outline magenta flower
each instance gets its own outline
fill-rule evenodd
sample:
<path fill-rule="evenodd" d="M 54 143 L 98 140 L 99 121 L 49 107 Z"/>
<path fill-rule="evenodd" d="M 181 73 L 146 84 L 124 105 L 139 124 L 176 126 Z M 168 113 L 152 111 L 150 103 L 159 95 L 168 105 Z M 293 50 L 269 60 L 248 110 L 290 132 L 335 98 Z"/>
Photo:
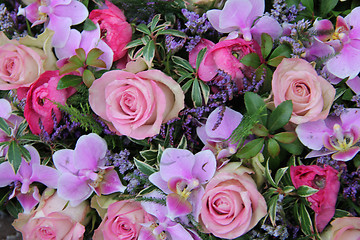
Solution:
<path fill-rule="evenodd" d="M 306 157 L 314 157 L 333 153 L 332 158 L 335 160 L 346 161 L 350 160 L 360 151 L 360 147 L 356 145 L 360 139 L 360 109 L 354 109 L 347 109 L 338 117 L 330 116 L 324 120 L 320 120 L 313 122 L 308 122 L 297 126 L 296 132 L 300 141 L 306 146 L 314 150 Z M 323 151 L 324 147 L 326 151 Z"/>
<path fill-rule="evenodd" d="M 334 48 L 335 52 L 338 54 L 328 60 L 326 64 L 326 67 L 329 72 L 337 77 L 342 78 L 350 77 L 348 78 L 351 79 L 355 78 L 360 72 L 360 47 L 359 43 L 360 39 L 360 7 L 352 9 L 351 13 L 344 18 L 338 15 L 335 29 L 330 21 L 326 19 L 318 21 L 314 25 L 315 30 L 321 34 L 317 38 Z"/>
<path fill-rule="evenodd" d="M 167 194 L 166 204 L 168 210 L 167 217 L 173 219 L 177 217 L 186 215 L 192 212 L 194 217 L 197 221 L 200 210 L 201 202 L 201 198 L 204 193 L 204 189 L 202 185 L 208 182 L 214 175 L 216 168 L 216 160 L 212 152 L 208 150 L 202 151 L 194 155 L 190 151 L 183 149 L 167 148 L 163 153 L 160 163 L 160 171 L 150 175 L 149 180 Z"/>
<path fill-rule="evenodd" d="M 101 41 L 101 36 L 100 29 L 98 24 L 96 24 L 97 28 L 91 31 L 84 31 L 80 32 L 74 29 L 70 29 L 70 34 L 68 39 L 64 46 L 56 48 L 55 49 L 56 56 L 60 59 L 59 62 L 61 63 L 65 61 L 69 58 L 76 54 L 75 49 L 82 48 L 87 54 L 91 49 L 96 48 L 101 49 L 104 53 L 98 58 L 104 61 L 106 65 L 106 69 L 110 69 L 112 65 L 113 61 L 113 52 L 111 48 L 102 40 Z"/>
<path fill-rule="evenodd" d="M 70 27 L 81 23 L 86 19 L 88 15 L 88 11 L 85 5 L 80 2 L 76 0 L 36 0 L 35 2 L 29 5 L 23 9 L 20 8 L 18 14 L 24 15 L 32 24 L 34 26 L 44 23 L 47 28 L 54 31 L 54 35 L 52 41 L 52 45 L 55 47 L 63 47 L 68 39 L 70 32 Z"/>
<path fill-rule="evenodd" d="M 117 173 L 112 166 L 105 166 L 105 157 L 107 150 L 107 145 L 104 139 L 93 133 L 90 134 L 81 136 L 77 142 L 74 150 L 66 149 L 55 152 L 53 158 L 55 166 L 61 174 L 59 179 L 58 188 L 58 192 L 59 196 L 70 201 L 71 206 L 76 206 L 89 197 L 95 191 L 96 195 L 109 194 L 116 192 L 122 192 L 126 189 L 122 184 Z"/>
<path fill-rule="evenodd" d="M 14 182 L 15 186 L 14 190 L 10 198 L 16 196 L 19 201 L 23 207 L 25 213 L 29 213 L 32 208 L 39 202 L 40 198 L 39 191 L 36 186 L 32 187 L 30 185 L 34 182 L 39 182 L 51 188 L 56 188 L 58 182 L 59 174 L 57 170 L 51 167 L 45 166 L 40 164 L 40 158 L 39 154 L 35 148 L 31 146 L 26 145 L 25 147 L 29 152 L 32 160 L 28 163 L 23 158 L 21 164 L 17 173 L 15 174 L 14 170 L 11 164 L 7 161 L 0 164 L 0 187 L 6 186 Z"/>
<path fill-rule="evenodd" d="M 218 31 L 222 33 L 230 33 L 228 38 L 232 39 L 237 37 L 239 33 L 243 35 L 243 38 L 247 41 L 251 41 L 253 36 L 258 42 L 262 33 L 267 33 L 274 39 L 280 36 L 282 32 L 282 29 L 280 25 L 274 18 L 267 16 L 263 16 L 265 8 L 265 4 L 264 0 L 227 0 L 223 9 L 224 10 L 211 10 L 206 13 L 209 20 L 213 27 Z M 253 26 L 254 21 L 261 16 L 261 18 L 257 20 Z"/>
<path fill-rule="evenodd" d="M 209 149 L 214 153 L 217 159 L 227 158 L 237 152 L 237 143 L 231 143 L 231 139 L 229 139 L 232 133 L 235 129 L 240 123 L 242 119 L 242 114 L 227 107 L 225 107 L 224 113 L 221 113 L 222 109 L 218 107 L 210 114 L 205 125 L 197 128 L 197 133 L 202 142 L 205 144 L 203 150 Z"/>

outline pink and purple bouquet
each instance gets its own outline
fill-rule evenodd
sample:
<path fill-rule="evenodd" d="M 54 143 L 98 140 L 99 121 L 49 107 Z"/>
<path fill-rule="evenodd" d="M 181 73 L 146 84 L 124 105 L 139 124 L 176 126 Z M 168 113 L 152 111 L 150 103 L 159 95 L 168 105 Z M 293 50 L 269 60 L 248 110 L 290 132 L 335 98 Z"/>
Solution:
<path fill-rule="evenodd" d="M 12 225 L 26 239 L 162 240 L 275 239 L 360 240 L 360 3 L 354 0 L 134 0 L 9 0 L 0 5 L 0 211 L 15 219 Z"/>

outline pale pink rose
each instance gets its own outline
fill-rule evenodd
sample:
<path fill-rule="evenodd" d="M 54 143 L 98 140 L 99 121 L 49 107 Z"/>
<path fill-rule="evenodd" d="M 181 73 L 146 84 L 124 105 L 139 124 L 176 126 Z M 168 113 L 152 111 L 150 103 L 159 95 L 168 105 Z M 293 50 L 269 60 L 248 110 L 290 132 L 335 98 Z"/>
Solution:
<path fill-rule="evenodd" d="M 253 172 L 249 169 L 243 167 L 238 163 L 229 163 L 224 167 L 210 180 L 205 189 L 205 193 L 202 199 L 202 208 L 200 214 L 200 223 L 206 231 L 211 233 L 220 238 L 233 239 L 238 237 L 244 234 L 254 227 L 258 222 L 262 218 L 267 214 L 267 206 L 264 197 L 258 192 L 256 184 L 249 174 Z"/>
<path fill-rule="evenodd" d="M 161 124 L 173 118 L 177 117 L 179 112 L 184 106 L 184 94 L 179 84 L 170 77 L 158 70 L 149 70 L 136 73 L 136 74 L 120 70 L 115 70 L 104 73 L 102 77 L 94 81 L 89 90 L 89 99 L 90 105 L 94 112 L 106 121 L 111 130 L 115 131 L 120 135 L 125 135 L 137 139 L 143 139 L 147 137 L 151 137 L 159 133 Z"/>
<path fill-rule="evenodd" d="M 56 60 L 51 50 L 51 45 L 50 47 L 52 33 L 46 31 L 37 38 L 26 37 L 19 40 L 9 40 L 3 32 L 0 32 L 0 90 L 5 90 L 16 89 L 22 87 L 28 87 L 37 80 L 40 75 L 46 70 L 53 70 L 56 68 L 55 63 Z"/>
<path fill-rule="evenodd" d="M 360 218 L 358 217 L 344 217 L 342 218 L 338 218 L 331 222 L 331 227 L 324 232 L 321 236 L 321 239 L 328 240 L 360 240 Z"/>
<path fill-rule="evenodd" d="M 141 223 L 142 224 L 149 222 L 153 220 L 151 216 L 147 213 L 144 210 L 139 202 L 125 200 L 113 203 L 108 207 L 107 213 L 99 227 L 95 231 L 93 238 L 95 240 L 111 240 L 115 239 L 130 240 L 136 240 L 142 227 Z"/>
<path fill-rule="evenodd" d="M 53 239 L 72 240 L 83 239 L 83 235 L 85 231 L 84 225 L 89 221 L 86 216 L 90 209 L 87 203 L 83 202 L 75 208 L 70 206 L 67 201 L 59 197 L 56 193 L 52 194 L 54 190 L 48 188 L 43 194 L 39 205 L 37 209 L 29 215 L 20 213 L 18 219 L 15 220 L 13 224 L 16 230 L 20 231 L 24 240 L 44 240 Z"/>
<path fill-rule="evenodd" d="M 293 111 L 290 122 L 297 124 L 324 119 L 328 116 L 330 108 L 334 100 L 335 94 L 335 88 L 330 83 L 320 76 L 317 73 L 310 63 L 302 59 L 296 58 L 290 58 L 292 59 L 285 58 L 278 66 L 273 74 L 272 85 L 272 89 L 274 97 L 274 103 L 275 107 L 284 101 L 288 100 L 292 100 L 293 106 Z"/>

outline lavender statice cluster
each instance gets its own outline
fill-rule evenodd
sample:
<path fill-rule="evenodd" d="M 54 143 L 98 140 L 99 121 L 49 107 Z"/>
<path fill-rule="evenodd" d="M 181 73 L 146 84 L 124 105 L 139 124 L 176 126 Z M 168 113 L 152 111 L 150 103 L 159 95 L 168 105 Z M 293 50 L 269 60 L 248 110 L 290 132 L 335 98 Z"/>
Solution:
<path fill-rule="evenodd" d="M 300 3 L 298 6 L 294 5 L 288 7 L 285 0 L 274 0 L 273 6 L 273 10 L 272 8 L 271 11 L 270 15 L 274 18 L 280 23 L 286 23 L 290 22 L 295 21 L 296 18 L 299 12 L 303 11 L 306 8 Z"/>
<path fill-rule="evenodd" d="M 339 104 L 335 103 L 333 105 L 333 109 L 334 109 L 333 113 L 335 116 L 339 116 L 346 111 L 346 109 L 344 105 L 343 104 Z"/>
<path fill-rule="evenodd" d="M 7 9 L 4 3 L 1 3 L 0 6 L 0 31 L 8 32 L 14 27 L 14 23 L 12 18 L 11 18 L 10 14 Z"/>
<path fill-rule="evenodd" d="M 257 93 L 258 92 L 260 88 L 263 84 L 265 80 L 266 74 L 266 69 L 264 69 L 263 73 L 260 77 L 260 80 L 257 80 L 257 77 L 254 73 L 250 80 L 246 77 L 243 78 L 243 89 L 239 92 L 242 93 L 249 92 L 253 92 Z"/>
<path fill-rule="evenodd" d="M 345 168 L 342 172 L 341 176 L 343 183 L 344 188 L 343 189 L 343 195 L 345 199 L 349 199 L 355 203 L 360 205 L 360 169 L 356 170 L 357 171 L 350 172 L 346 169 Z M 360 216 L 360 213 L 356 214 L 356 212 L 352 212 L 353 216 L 354 215 Z"/>
<path fill-rule="evenodd" d="M 13 0 L 9 0 L 7 4 L 11 5 L 14 10 L 9 10 L 4 3 L 0 3 L 0 31 L 4 31 L 7 35 L 13 39 L 17 39 L 21 37 L 27 36 L 27 32 L 25 31 L 26 27 L 25 17 L 23 16 L 17 16 L 17 9 L 18 9 L 20 5 L 17 1 Z"/>
<path fill-rule="evenodd" d="M 186 41 L 186 38 L 182 38 L 170 35 L 166 35 L 165 38 L 165 46 L 168 53 L 170 53 L 174 54 L 180 50 L 181 49 L 182 49 Z"/>
<path fill-rule="evenodd" d="M 311 22 L 303 19 L 293 24 L 289 24 L 286 31 L 288 32 L 287 36 L 282 36 L 279 40 L 280 44 L 285 44 L 289 45 L 292 49 L 293 55 L 292 53 L 292 57 L 300 56 L 305 53 L 306 48 L 305 47 L 303 42 L 308 42 L 311 36 L 308 33 L 308 31 L 311 26 Z"/>
<path fill-rule="evenodd" d="M 356 94 L 358 95 L 354 95 L 351 100 L 351 101 L 355 102 L 357 107 L 360 107 L 360 94 Z"/>

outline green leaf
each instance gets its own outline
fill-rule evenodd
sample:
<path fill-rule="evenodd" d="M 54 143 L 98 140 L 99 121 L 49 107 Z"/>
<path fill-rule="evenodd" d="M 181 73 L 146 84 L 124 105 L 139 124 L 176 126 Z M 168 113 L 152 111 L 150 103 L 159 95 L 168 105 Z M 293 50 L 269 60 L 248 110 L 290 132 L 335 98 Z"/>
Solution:
<path fill-rule="evenodd" d="M 157 187 L 153 185 L 150 186 L 140 191 L 137 195 L 138 196 L 140 196 L 148 194 L 152 192 L 157 189 Z"/>
<path fill-rule="evenodd" d="M 179 149 L 187 149 L 187 139 L 185 135 L 183 135 L 177 147 Z"/>
<path fill-rule="evenodd" d="M 191 95 L 194 106 L 194 107 L 198 107 L 202 106 L 202 102 L 201 91 L 199 83 L 199 80 L 196 78 L 195 78 L 192 86 L 192 90 Z"/>
<path fill-rule="evenodd" d="M 273 187 L 278 188 L 278 186 L 274 180 L 273 179 L 271 175 L 271 172 L 269 168 L 269 159 L 266 163 L 265 172 L 265 176 L 267 180 Z"/>
<path fill-rule="evenodd" d="M 278 186 L 279 184 L 279 183 L 284 175 L 288 169 L 288 167 L 286 167 L 278 169 L 275 175 L 275 182 Z"/>
<path fill-rule="evenodd" d="M 82 59 L 79 58 L 79 56 L 75 55 L 71 57 L 70 57 L 68 61 L 71 63 L 72 63 L 78 67 L 78 68 L 82 67 L 84 62 L 80 60 Z"/>
<path fill-rule="evenodd" d="M 272 197 L 271 197 L 269 201 L 268 200 L 269 214 L 270 220 L 273 226 L 277 225 L 276 224 L 276 214 L 277 206 L 277 202 L 279 198 L 279 195 L 277 194 Z"/>
<path fill-rule="evenodd" d="M 269 55 L 272 49 L 273 45 L 273 41 L 270 35 L 266 33 L 263 33 L 261 36 L 261 52 L 264 59 Z"/>
<path fill-rule="evenodd" d="M 143 45 L 143 43 L 142 39 L 136 39 L 132 41 L 127 44 L 126 47 L 127 49 L 135 47 L 141 45 Z"/>
<path fill-rule="evenodd" d="M 267 121 L 267 111 L 266 106 L 264 101 L 260 96 L 255 93 L 251 92 L 246 92 L 244 96 L 245 105 L 247 112 L 249 115 L 253 115 L 257 113 L 260 110 L 258 109 L 263 109 L 260 114 L 260 122 L 264 125 L 266 125 Z"/>
<path fill-rule="evenodd" d="M 83 29 L 86 31 L 91 31 L 96 29 L 97 28 L 95 24 L 88 18 L 87 18 L 84 23 L 84 25 Z"/>
<path fill-rule="evenodd" d="M 276 67 L 281 63 L 284 58 L 287 58 L 284 56 L 278 56 L 274 58 L 273 58 L 268 61 L 267 60 L 267 64 L 271 66 Z"/>
<path fill-rule="evenodd" d="M 74 87 L 78 85 L 82 82 L 82 77 L 77 75 L 64 75 L 59 81 L 57 86 L 57 90 L 65 89 L 66 88 L 70 87 Z"/>
<path fill-rule="evenodd" d="M 197 56 L 196 61 L 196 70 L 198 70 L 201 63 L 204 57 L 207 50 L 206 46 L 205 48 L 201 49 Z"/>
<path fill-rule="evenodd" d="M 86 53 L 84 49 L 83 48 L 79 48 L 75 50 L 76 54 L 83 64 L 86 60 Z"/>
<path fill-rule="evenodd" d="M 159 164 L 160 164 L 162 156 L 164 149 L 159 143 L 158 149 L 157 162 Z"/>
<path fill-rule="evenodd" d="M 154 32 L 154 30 L 158 23 L 160 19 L 160 14 L 156 14 L 153 18 L 152 20 L 148 25 L 150 28 L 151 32 Z"/>
<path fill-rule="evenodd" d="M 9 145 L 8 151 L 6 157 L 7 160 L 9 161 L 13 168 L 15 172 L 16 174 L 20 166 L 21 162 L 21 151 L 18 145 L 15 141 L 11 141 Z"/>
<path fill-rule="evenodd" d="M 172 60 L 176 65 L 180 66 L 185 69 L 191 72 L 195 72 L 195 71 L 191 65 L 188 61 L 180 57 L 176 56 L 172 56 Z"/>
<path fill-rule="evenodd" d="M 92 72 L 88 69 L 85 69 L 82 76 L 82 79 L 85 85 L 89 88 L 90 88 L 95 79 L 95 77 Z"/>
<path fill-rule="evenodd" d="M 148 35 L 151 35 L 151 33 L 148 27 L 144 24 L 139 24 L 136 28 L 137 30 Z"/>
<path fill-rule="evenodd" d="M 140 151 L 140 155 L 146 160 L 144 161 L 153 161 L 157 159 L 157 157 L 158 151 L 156 150 L 143 150 L 145 151 Z"/>
<path fill-rule="evenodd" d="M 296 138 L 297 139 L 293 142 L 288 144 L 284 144 L 280 142 L 279 143 L 281 147 L 290 153 L 296 155 L 300 155 L 302 152 L 304 147 L 302 143 Z"/>
<path fill-rule="evenodd" d="M 270 115 L 269 118 L 268 122 L 268 126 L 267 126 L 270 132 L 277 130 L 281 128 L 286 125 L 289 121 L 290 120 L 293 109 L 293 105 L 290 99 L 279 104 Z"/>
<path fill-rule="evenodd" d="M 187 37 L 186 34 L 180 31 L 173 29 L 165 29 L 163 30 L 159 30 L 157 33 L 157 35 L 170 35 L 178 37 L 185 38 Z"/>
<path fill-rule="evenodd" d="M 201 91 L 204 99 L 204 104 L 207 105 L 210 94 L 210 88 L 207 84 L 200 80 L 199 79 Z"/>
<path fill-rule="evenodd" d="M 151 67 L 151 64 L 155 55 L 155 45 L 154 41 L 150 40 L 144 47 L 143 54 L 144 59 L 148 66 L 149 67 Z"/>
<path fill-rule="evenodd" d="M 303 185 L 299 187 L 296 192 L 297 192 L 298 195 L 302 197 L 308 197 L 318 192 L 320 190 L 316 189 L 315 189 L 309 186 Z"/>
<path fill-rule="evenodd" d="M 156 172 L 156 170 L 154 168 L 147 164 L 138 160 L 135 158 L 134 157 L 134 162 L 138 170 L 145 174 L 146 175 L 150 176 L 152 174 Z"/>
<path fill-rule="evenodd" d="M 86 64 L 92 66 L 97 63 L 98 58 L 104 53 L 103 51 L 97 48 L 92 48 L 94 49 L 91 49 L 87 55 L 86 62 Z M 106 65 L 105 66 L 106 68 Z"/>
<path fill-rule="evenodd" d="M 289 193 L 295 190 L 295 187 L 291 186 L 286 186 L 282 189 L 284 193 Z"/>
<path fill-rule="evenodd" d="M 270 60 L 271 59 L 281 56 L 285 56 L 286 58 L 290 58 L 291 56 L 292 51 L 290 46 L 286 45 L 287 44 L 283 44 L 281 45 L 276 48 L 275 49 L 270 56 Z"/>
<path fill-rule="evenodd" d="M 348 217 L 352 216 L 350 212 L 340 209 L 336 209 L 335 211 L 334 218 Z"/>
<path fill-rule="evenodd" d="M 242 63 L 247 66 L 250 66 L 254 68 L 258 68 L 261 64 L 261 62 L 259 56 L 255 53 L 251 53 L 246 55 L 239 61 Z"/>
<path fill-rule="evenodd" d="M 170 22 L 166 22 L 162 24 L 155 27 L 153 32 L 157 32 L 161 30 L 163 30 L 172 25 L 171 24 Z"/>
<path fill-rule="evenodd" d="M 330 13 L 337 4 L 338 2 L 338 0 L 321 0 L 320 3 L 320 15 L 325 17 L 328 13 Z"/>
<path fill-rule="evenodd" d="M 287 144 L 292 143 L 297 139 L 297 136 L 295 132 L 280 132 L 282 133 L 278 133 L 273 136 L 273 138 L 279 142 Z"/>
<path fill-rule="evenodd" d="M 31 160 L 31 156 L 29 152 L 24 146 L 20 145 L 18 145 L 19 148 L 22 156 L 24 157 L 25 161 L 30 162 Z"/>
<path fill-rule="evenodd" d="M 31 141 L 38 141 L 40 140 L 39 136 L 29 133 L 24 135 L 23 135 L 17 139 L 20 139 L 18 140 Z"/>
<path fill-rule="evenodd" d="M 59 74 L 61 75 L 65 74 L 70 73 L 77 70 L 79 67 L 80 66 L 74 63 L 68 63 L 64 65 L 59 69 Z"/>
<path fill-rule="evenodd" d="M 279 155 L 280 151 L 280 147 L 276 140 L 275 140 L 271 138 L 269 138 L 267 144 L 267 148 L 268 152 L 272 158 L 274 158 Z"/>
<path fill-rule="evenodd" d="M 28 126 L 28 123 L 25 121 L 21 123 L 18 128 L 15 136 L 17 140 L 18 138 L 19 140 L 20 136 L 22 136 L 25 130 Z"/>
<path fill-rule="evenodd" d="M 255 124 L 255 125 L 252 130 L 253 134 L 255 134 L 257 136 L 263 137 L 268 136 L 269 133 L 265 126 L 261 124 Z"/>
<path fill-rule="evenodd" d="M 312 233 L 313 226 L 311 218 L 309 213 L 307 210 L 305 205 L 300 203 L 299 214 L 301 229 L 305 235 L 311 235 Z"/>
<path fill-rule="evenodd" d="M 262 148 L 264 143 L 264 139 L 262 138 L 257 138 L 245 144 L 235 156 L 241 159 L 247 159 L 251 158 L 255 156 L 259 153 Z"/>
<path fill-rule="evenodd" d="M 16 218 L 14 219 L 18 218 L 18 214 L 24 211 L 23 210 L 23 209 L 21 205 L 18 201 L 14 200 L 10 200 L 5 206 L 6 206 L 6 209 L 12 217 Z"/>
<path fill-rule="evenodd" d="M 194 79 L 191 79 L 185 83 L 182 87 L 182 89 L 184 93 L 184 94 L 189 90 L 192 85 L 194 81 Z"/>
<path fill-rule="evenodd" d="M 0 129 L 5 132 L 7 136 L 11 136 L 11 129 L 7 122 L 6 121 L 6 120 L 1 117 L 0 118 Z"/>

